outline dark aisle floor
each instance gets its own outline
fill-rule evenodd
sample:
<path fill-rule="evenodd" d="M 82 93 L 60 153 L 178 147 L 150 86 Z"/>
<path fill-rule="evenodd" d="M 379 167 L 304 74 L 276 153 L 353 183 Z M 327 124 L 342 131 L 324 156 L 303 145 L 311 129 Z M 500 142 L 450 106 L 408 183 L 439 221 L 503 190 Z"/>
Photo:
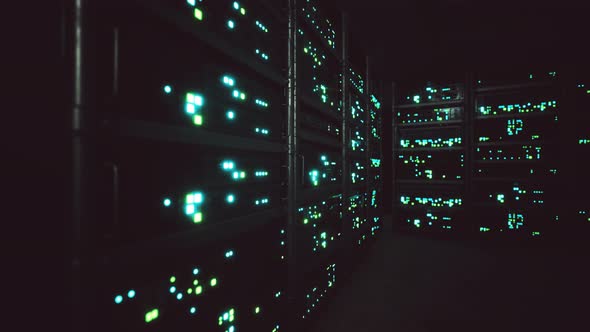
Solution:
<path fill-rule="evenodd" d="M 327 313 L 313 331 L 492 331 L 590 331 L 590 277 L 587 254 L 578 250 L 534 249 L 499 247 L 482 247 L 447 241 L 422 238 L 410 235 L 394 234 L 390 231 L 385 231 L 365 262 L 361 264 L 350 279 L 328 305 Z"/>

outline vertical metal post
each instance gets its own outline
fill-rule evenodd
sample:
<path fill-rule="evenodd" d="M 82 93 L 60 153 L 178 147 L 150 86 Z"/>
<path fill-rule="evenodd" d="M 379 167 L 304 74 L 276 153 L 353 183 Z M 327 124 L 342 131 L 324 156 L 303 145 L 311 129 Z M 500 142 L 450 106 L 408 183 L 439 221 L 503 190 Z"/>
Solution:
<path fill-rule="evenodd" d="M 392 155 L 391 162 L 392 173 L 391 182 L 391 212 L 392 216 L 391 220 L 392 224 L 392 229 L 394 229 L 395 222 L 395 218 L 398 212 L 397 205 L 397 194 L 398 190 L 396 178 L 396 170 L 397 152 L 396 148 L 397 134 L 397 128 L 395 120 L 396 113 L 395 110 L 396 104 L 395 99 L 396 95 L 395 90 L 395 83 L 392 83 L 391 90 L 391 113 L 392 111 L 391 118 L 392 142 L 391 155 Z"/>
<path fill-rule="evenodd" d="M 85 33 L 85 13 L 86 0 L 73 0 L 71 8 L 73 12 L 71 25 L 73 29 L 71 38 L 71 47 L 68 51 L 72 53 L 72 70 L 73 96 L 71 114 L 72 148 L 72 190 L 71 194 L 72 232 L 72 259 L 71 263 L 72 289 L 71 331 L 87 331 L 86 318 L 86 312 L 84 304 L 84 276 L 85 264 L 84 233 L 85 229 L 84 224 L 85 216 L 84 212 L 86 203 L 85 194 L 85 143 L 82 133 L 83 127 L 84 106 L 86 101 L 85 94 L 86 65 L 84 60 Z"/>
<path fill-rule="evenodd" d="M 298 110 L 297 103 L 297 0 L 288 0 L 288 79 L 287 84 L 288 89 L 287 104 L 288 126 L 288 191 L 287 214 L 288 261 L 287 274 L 287 304 L 286 317 L 287 327 L 294 327 L 297 317 L 295 317 L 296 311 L 297 278 L 296 231 L 297 180 L 297 157 L 298 153 L 297 130 L 297 114 Z"/>
<path fill-rule="evenodd" d="M 366 104 L 365 125 L 365 140 L 366 144 L 365 155 L 365 161 L 364 165 L 366 168 L 365 191 L 365 198 L 369 204 L 365 203 L 365 218 L 367 219 L 367 223 L 371 226 L 370 219 L 372 217 L 368 212 L 373 210 L 370 204 L 371 189 L 371 185 L 369 180 L 372 174 L 370 163 L 371 149 L 372 149 L 370 136 L 371 126 L 371 115 L 372 105 L 370 97 L 371 93 L 370 92 L 371 86 L 370 82 L 371 78 L 370 73 L 370 60 L 369 56 L 366 56 L 366 62 L 365 89 Z"/>
<path fill-rule="evenodd" d="M 343 236 L 345 244 L 350 244 L 352 225 L 350 215 L 348 208 L 350 204 L 350 171 L 348 147 L 350 143 L 349 114 L 349 98 L 348 73 L 348 15 L 342 12 L 342 30 L 341 67 L 342 79 L 341 86 L 342 94 L 341 98 L 342 110 L 342 182 L 343 208 L 343 223 L 344 227 Z"/>

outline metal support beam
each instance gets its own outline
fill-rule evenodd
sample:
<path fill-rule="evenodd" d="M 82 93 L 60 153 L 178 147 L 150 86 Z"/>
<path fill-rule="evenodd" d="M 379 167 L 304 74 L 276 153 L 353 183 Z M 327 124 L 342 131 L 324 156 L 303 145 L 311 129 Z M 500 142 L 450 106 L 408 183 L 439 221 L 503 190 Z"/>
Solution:
<path fill-rule="evenodd" d="M 288 238 L 287 245 L 288 249 L 287 262 L 287 276 L 288 280 L 287 301 L 286 315 L 285 319 L 287 328 L 296 326 L 296 320 L 297 286 L 296 225 L 297 201 L 297 189 L 298 185 L 297 176 L 298 172 L 297 161 L 298 157 L 297 118 L 298 107 L 297 106 L 297 44 L 297 0 L 288 0 L 288 67 L 287 90 L 287 99 L 288 133 L 287 137 L 288 153 L 288 186 L 287 209 L 287 234 Z"/>

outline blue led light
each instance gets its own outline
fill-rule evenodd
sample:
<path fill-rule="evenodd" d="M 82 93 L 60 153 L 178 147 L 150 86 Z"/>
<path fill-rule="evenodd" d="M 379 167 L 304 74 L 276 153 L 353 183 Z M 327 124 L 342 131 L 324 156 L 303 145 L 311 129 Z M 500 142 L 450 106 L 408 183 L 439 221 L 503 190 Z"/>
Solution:
<path fill-rule="evenodd" d="M 123 302 L 123 296 L 119 295 L 117 295 L 114 300 L 116 304 L 119 304 Z"/>
<path fill-rule="evenodd" d="M 128 297 L 129 298 L 131 299 L 135 297 L 136 293 L 134 290 L 129 290 L 128 295 L 127 293 Z"/>

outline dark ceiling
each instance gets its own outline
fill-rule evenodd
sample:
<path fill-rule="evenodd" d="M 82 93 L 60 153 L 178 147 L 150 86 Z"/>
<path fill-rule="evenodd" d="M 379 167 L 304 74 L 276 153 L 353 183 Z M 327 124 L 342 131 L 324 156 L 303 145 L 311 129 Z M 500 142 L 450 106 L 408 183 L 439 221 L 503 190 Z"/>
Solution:
<path fill-rule="evenodd" d="M 426 79 L 440 76 L 451 80 L 456 74 L 459 79 L 466 70 L 510 70 L 517 68 L 535 69 L 539 68 L 556 69 L 562 65 L 576 63 L 583 66 L 589 57 L 589 22 L 590 4 L 586 1 L 561 0 L 548 3 L 526 0 L 497 0 L 490 2 L 471 0 L 356 0 L 321 0 L 326 6 L 338 8 L 349 13 L 351 37 L 359 47 L 355 50 L 363 50 L 373 57 L 373 67 L 380 78 L 390 80 Z"/>

